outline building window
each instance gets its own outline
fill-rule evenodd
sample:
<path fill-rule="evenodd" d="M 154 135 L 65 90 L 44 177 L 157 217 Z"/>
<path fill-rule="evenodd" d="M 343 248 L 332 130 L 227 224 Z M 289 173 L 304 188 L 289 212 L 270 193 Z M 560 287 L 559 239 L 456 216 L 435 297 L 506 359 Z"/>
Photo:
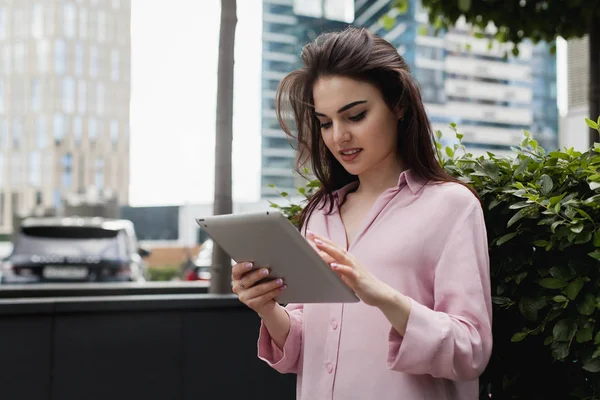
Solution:
<path fill-rule="evenodd" d="M 77 42 L 75 46 L 75 74 L 80 77 L 83 75 L 84 53 L 83 45 L 81 42 Z"/>
<path fill-rule="evenodd" d="M 4 149 L 9 147 L 8 132 L 8 124 L 6 119 L 2 119 L 0 122 L 0 149 Z M 0 175 L 2 174 L 2 170 L 0 167 Z"/>
<path fill-rule="evenodd" d="M 12 70 L 11 59 L 12 61 L 11 46 L 9 45 L 5 45 L 3 50 L 4 68 L 4 72 L 8 74 L 10 74 Z"/>
<path fill-rule="evenodd" d="M 23 73 L 25 69 L 26 53 L 26 49 L 24 43 L 16 43 L 14 46 L 14 63 L 15 71 L 19 73 Z"/>
<path fill-rule="evenodd" d="M 0 7 L 0 40 L 5 40 L 6 38 L 6 30 L 7 32 L 6 23 L 6 11 L 5 7 Z"/>
<path fill-rule="evenodd" d="M 88 20 L 88 14 L 87 9 L 83 7 L 79 9 L 79 36 L 82 40 L 87 38 Z"/>
<path fill-rule="evenodd" d="M 96 100 L 97 104 L 96 103 L 97 111 L 98 115 L 102 115 L 104 113 L 105 93 L 105 87 L 103 83 L 98 83 L 97 86 L 96 96 Z"/>
<path fill-rule="evenodd" d="M 48 62 L 50 47 L 48 40 L 42 39 L 36 41 L 36 47 L 37 63 L 39 73 L 44 73 L 48 72 Z"/>
<path fill-rule="evenodd" d="M 55 113 L 54 116 L 53 126 L 55 143 L 57 144 L 61 143 L 64 139 L 65 135 L 65 116 L 61 113 Z"/>
<path fill-rule="evenodd" d="M 86 110 L 86 101 L 87 91 L 86 82 L 82 80 L 81 79 L 78 83 L 78 112 L 81 114 L 85 114 Z"/>
<path fill-rule="evenodd" d="M 0 113 L 4 113 L 5 112 L 4 97 L 4 84 L 2 79 L 0 79 Z M 1 149 L 1 145 L 0 147 Z"/>
<path fill-rule="evenodd" d="M 98 159 L 96 160 L 95 171 L 95 185 L 98 190 L 103 190 L 104 186 L 104 160 L 102 159 Z"/>
<path fill-rule="evenodd" d="M 35 187 L 41 187 L 41 155 L 39 151 L 33 151 L 29 153 L 29 184 Z"/>
<path fill-rule="evenodd" d="M 73 113 L 75 109 L 75 80 L 71 77 L 64 77 L 62 83 L 62 95 L 63 109 L 65 113 Z"/>
<path fill-rule="evenodd" d="M 98 26 L 97 24 L 98 29 L 97 33 L 99 42 L 104 42 L 106 39 L 106 16 L 104 11 L 98 11 Z"/>
<path fill-rule="evenodd" d="M 111 51 L 111 78 L 114 82 L 119 80 L 119 51 L 115 49 Z"/>
<path fill-rule="evenodd" d="M 81 117 L 77 116 L 73 118 L 73 135 L 76 146 L 80 146 L 83 132 L 83 122 Z"/>
<path fill-rule="evenodd" d="M 93 117 L 89 117 L 88 122 L 88 137 L 90 142 L 92 143 L 96 141 L 97 137 L 98 129 L 97 122 L 96 118 Z"/>
<path fill-rule="evenodd" d="M 43 5 L 36 2 L 33 6 L 32 14 L 33 14 L 32 18 L 32 22 L 31 31 L 33 38 L 40 39 L 44 37 L 44 12 Z"/>
<path fill-rule="evenodd" d="M 63 27 L 64 33 L 67 38 L 73 38 L 75 35 L 76 10 L 74 4 L 70 3 L 65 3 L 63 6 Z"/>
<path fill-rule="evenodd" d="M 119 9 L 120 7 L 120 0 L 112 0 L 112 7 L 115 9 Z"/>
<path fill-rule="evenodd" d="M 62 201 L 61 195 L 59 189 L 55 189 L 53 192 L 53 207 L 57 209 L 60 208 Z"/>
<path fill-rule="evenodd" d="M 22 184 L 22 174 L 23 170 L 22 161 L 22 154 L 16 152 L 11 154 L 11 176 L 12 174 L 11 182 L 17 186 Z"/>
<path fill-rule="evenodd" d="M 72 183 L 72 157 L 71 153 L 67 153 L 63 158 L 62 160 L 63 172 L 63 186 L 65 189 L 69 189 L 71 187 Z"/>
<path fill-rule="evenodd" d="M 99 60 L 98 51 L 97 47 L 91 45 L 90 50 L 90 75 L 93 79 L 97 76 L 98 70 L 98 64 Z"/>
<path fill-rule="evenodd" d="M 45 127 L 46 121 L 45 117 L 42 115 L 38 115 L 36 121 L 36 145 L 38 149 L 43 149 L 45 148 L 47 144 L 46 137 L 46 131 Z"/>
<path fill-rule="evenodd" d="M 66 63 L 67 51 L 65 41 L 61 39 L 57 39 L 55 42 L 55 72 L 59 74 L 64 74 L 66 70 Z"/>
<path fill-rule="evenodd" d="M 118 145 L 119 137 L 119 124 L 117 120 L 111 120 L 110 125 L 110 133 L 111 141 L 115 147 Z"/>
<path fill-rule="evenodd" d="M 1 152 L 0 155 L 0 188 L 1 190 L 4 186 L 4 163 L 4 156 Z M 0 208 L 0 220 L 2 211 Z"/>
<path fill-rule="evenodd" d="M 32 111 L 39 112 L 41 108 L 42 89 L 40 79 L 35 78 L 31 80 L 31 107 Z"/>
<path fill-rule="evenodd" d="M 12 125 L 12 148 L 15 149 L 20 149 L 22 143 L 23 137 L 23 127 L 22 123 L 19 119 L 15 118 L 13 118 Z"/>

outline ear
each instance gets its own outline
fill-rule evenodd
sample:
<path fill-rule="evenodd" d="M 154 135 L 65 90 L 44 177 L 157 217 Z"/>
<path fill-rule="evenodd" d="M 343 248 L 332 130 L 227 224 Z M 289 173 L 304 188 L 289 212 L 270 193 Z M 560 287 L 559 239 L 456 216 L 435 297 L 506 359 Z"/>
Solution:
<path fill-rule="evenodd" d="M 396 116 L 398 120 L 402 121 L 404 118 L 405 113 L 406 109 L 405 107 L 398 107 L 395 113 Z"/>

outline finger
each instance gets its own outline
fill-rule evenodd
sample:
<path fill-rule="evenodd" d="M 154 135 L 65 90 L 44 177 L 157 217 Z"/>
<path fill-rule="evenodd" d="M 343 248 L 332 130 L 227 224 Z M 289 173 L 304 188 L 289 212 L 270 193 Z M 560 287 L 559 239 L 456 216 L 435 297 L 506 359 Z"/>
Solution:
<path fill-rule="evenodd" d="M 267 268 L 261 268 L 248 272 L 241 277 L 239 281 L 241 287 L 247 289 L 253 287 L 255 283 L 268 276 L 270 272 Z"/>
<path fill-rule="evenodd" d="M 275 280 L 261 283 L 246 290 L 239 296 L 242 301 L 247 304 L 255 299 L 259 298 L 272 291 L 282 287 L 284 284 L 283 280 L 279 278 Z"/>
<path fill-rule="evenodd" d="M 324 252 L 334 259 L 337 262 L 341 264 L 350 264 L 350 259 L 345 251 L 336 246 L 326 243 L 316 238 L 315 242 L 319 250 Z"/>
<path fill-rule="evenodd" d="M 337 263 L 331 263 L 331 267 L 342 279 L 347 285 L 353 288 L 355 283 L 357 279 L 356 271 L 350 266 L 344 265 Z"/>
<path fill-rule="evenodd" d="M 232 280 L 237 281 L 235 280 L 240 280 L 243 275 L 252 269 L 254 265 L 253 264 L 252 262 L 242 262 L 235 264 L 232 268 Z"/>
<path fill-rule="evenodd" d="M 256 310 L 258 309 L 267 302 L 273 300 L 280 295 L 285 291 L 286 287 L 287 286 L 283 285 L 272 290 L 258 297 L 252 299 L 245 303 L 249 307 Z"/>
<path fill-rule="evenodd" d="M 318 253 L 321 258 L 328 264 L 330 264 L 336 262 L 336 260 L 328 254 L 326 252 L 319 250 L 317 250 Z"/>
<path fill-rule="evenodd" d="M 329 244 L 333 246 L 337 246 L 336 245 L 334 242 L 327 238 L 323 236 L 317 234 L 311 231 L 307 231 L 307 236 L 311 241 L 315 241 L 315 239 L 321 240 L 321 241 Z"/>

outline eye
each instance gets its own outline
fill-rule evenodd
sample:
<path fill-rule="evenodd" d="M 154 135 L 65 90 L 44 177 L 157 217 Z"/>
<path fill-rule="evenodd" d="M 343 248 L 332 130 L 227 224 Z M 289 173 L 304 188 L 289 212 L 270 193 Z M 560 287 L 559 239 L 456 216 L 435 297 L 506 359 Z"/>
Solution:
<path fill-rule="evenodd" d="M 332 123 L 331 122 L 328 122 L 324 123 L 320 123 L 320 128 L 323 129 L 327 129 L 331 127 Z"/>
<path fill-rule="evenodd" d="M 354 116 L 349 117 L 350 120 L 354 122 L 357 122 L 363 119 L 364 119 L 365 115 L 366 115 L 366 111 L 364 111 Z"/>

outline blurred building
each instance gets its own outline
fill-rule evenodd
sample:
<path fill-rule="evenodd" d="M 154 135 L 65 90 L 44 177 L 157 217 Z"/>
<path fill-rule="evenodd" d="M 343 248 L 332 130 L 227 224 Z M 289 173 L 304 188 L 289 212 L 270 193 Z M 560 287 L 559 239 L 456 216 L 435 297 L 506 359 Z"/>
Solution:
<path fill-rule="evenodd" d="M 556 71 L 556 57 L 550 54 L 548 44 L 522 43 L 518 57 L 510 55 L 505 59 L 506 52 L 512 50 L 511 46 L 484 39 L 474 38 L 469 26 L 459 21 L 451 31 L 435 36 L 419 0 L 410 0 L 407 12 L 402 14 L 390 7 L 393 2 L 382 0 L 263 0 L 263 23 L 262 132 L 263 136 L 261 194 L 266 197 L 276 193 L 267 186 L 274 183 L 281 189 L 292 190 L 296 183 L 292 167 L 295 153 L 281 131 L 275 117 L 273 101 L 278 82 L 287 73 L 300 66 L 300 52 L 302 45 L 322 31 L 340 29 L 350 24 L 365 27 L 394 44 L 410 66 L 421 88 L 424 101 L 434 129 L 440 129 L 444 134 L 444 140 L 450 142 L 455 138 L 448 125 L 455 122 L 464 136 L 463 141 L 474 154 L 482 154 L 488 151 L 498 154 L 511 154 L 510 146 L 521 143 L 524 129 L 529 130 L 544 147 L 551 149 L 558 148 L 558 117 Z M 384 27 L 381 22 L 385 14 L 395 19 L 393 26 Z"/>
<path fill-rule="evenodd" d="M 567 42 L 567 91 L 568 95 L 567 108 L 567 114 L 562 118 L 561 122 L 560 137 L 561 147 L 573 147 L 579 151 L 583 151 L 589 148 L 589 129 L 585 122 L 585 118 L 589 116 L 588 90 L 589 86 L 589 42 L 587 37 L 580 39 L 572 39 Z"/>
<path fill-rule="evenodd" d="M 85 193 L 91 188 L 99 192 L 109 190 L 116 194 L 120 204 L 127 204 L 129 179 L 130 32 L 131 0 L 94 0 L 18 1 L 0 0 L 0 40 L 2 60 L 0 64 L 0 234 L 11 232 L 12 215 L 29 213 L 34 209 L 60 208 L 65 198 L 74 193 Z"/>

